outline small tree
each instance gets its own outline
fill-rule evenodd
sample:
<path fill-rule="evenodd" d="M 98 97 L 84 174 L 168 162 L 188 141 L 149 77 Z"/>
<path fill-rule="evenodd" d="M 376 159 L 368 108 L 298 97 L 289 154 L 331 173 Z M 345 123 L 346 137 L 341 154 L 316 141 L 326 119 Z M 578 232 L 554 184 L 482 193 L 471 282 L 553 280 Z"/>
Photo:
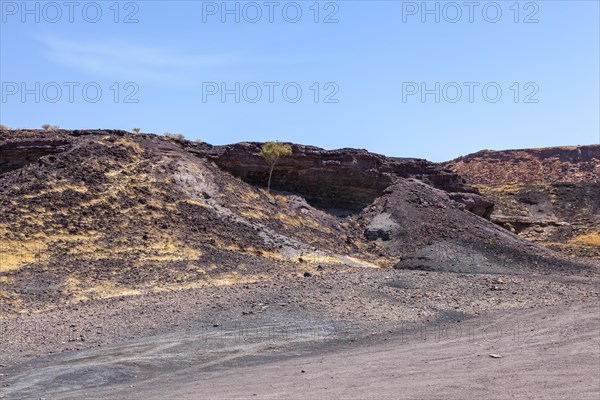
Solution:
<path fill-rule="evenodd" d="M 274 169 L 275 166 L 280 157 L 284 156 L 288 156 L 292 155 L 292 147 L 288 144 L 277 142 L 268 142 L 263 145 L 261 149 L 260 154 L 267 162 L 270 166 L 270 170 L 268 184 L 268 192 L 270 193 L 271 182 Z"/>
<path fill-rule="evenodd" d="M 138 134 L 140 133 L 140 128 L 133 128 L 132 131 L 133 133 Z"/>

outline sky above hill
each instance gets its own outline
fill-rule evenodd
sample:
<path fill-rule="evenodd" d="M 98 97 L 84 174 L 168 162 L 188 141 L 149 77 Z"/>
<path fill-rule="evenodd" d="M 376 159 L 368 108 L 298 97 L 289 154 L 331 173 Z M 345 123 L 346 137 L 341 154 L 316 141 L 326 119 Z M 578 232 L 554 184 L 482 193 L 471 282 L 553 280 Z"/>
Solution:
<path fill-rule="evenodd" d="M 1 0 L 0 73 L 1 86 L 0 122 L 11 127 L 39 127 L 46 122 L 68 129 L 98 128 L 131 129 L 138 126 L 144 132 L 161 133 L 170 132 L 216 144 L 244 141 L 282 140 L 329 148 L 356 147 L 391 156 L 418 157 L 440 162 L 483 149 L 502 149 L 600 143 L 600 62 L 599 1 L 404 2 L 400 1 L 267 1 L 247 2 L 166 1 L 26 2 Z"/>

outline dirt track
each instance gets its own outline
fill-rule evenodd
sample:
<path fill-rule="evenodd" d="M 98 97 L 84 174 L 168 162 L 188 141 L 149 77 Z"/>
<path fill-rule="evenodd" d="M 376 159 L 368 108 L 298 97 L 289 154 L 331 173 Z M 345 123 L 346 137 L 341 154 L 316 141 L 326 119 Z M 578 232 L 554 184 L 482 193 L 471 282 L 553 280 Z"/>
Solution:
<path fill-rule="evenodd" d="M 329 340 L 326 334 L 319 337 L 298 335 L 284 343 L 271 340 L 250 344 L 231 340 L 211 347 L 197 335 L 164 335 L 133 342 L 120 343 L 103 349 L 84 351 L 55 359 L 52 365 L 44 365 L 46 360 L 37 360 L 2 393 L 7 398 L 77 399 L 82 398 L 117 399 L 156 399 L 175 398 L 188 399 L 291 398 L 295 399 L 318 398 L 482 398 L 597 399 L 600 392 L 600 305 L 595 301 L 568 306 L 555 306 L 490 315 L 454 324 L 408 325 L 392 333 L 354 339 L 350 331 L 345 339 Z M 69 385 L 80 385 L 91 376 L 107 378 L 104 386 L 69 390 Z M 168 369 L 172 358 L 189 361 L 185 367 Z M 153 369 L 159 365 L 162 373 L 154 376 Z M 492 358 L 489 354 L 497 354 L 503 358 Z"/>
<path fill-rule="evenodd" d="M 199 373 L 197 368 L 192 368 L 168 378 L 144 384 L 137 390 L 123 393 L 125 398 L 299 398 L 499 398 L 511 398 L 515 397 L 549 399 L 557 398 L 597 399 L 600 392 L 600 356 L 598 342 L 600 311 L 597 305 L 519 312 L 463 325 L 463 334 L 457 341 L 436 340 L 436 326 L 430 329 L 431 340 L 421 341 L 421 334 L 413 331 L 405 338 L 376 339 L 348 347 L 342 345 L 337 351 L 321 354 L 317 352 L 305 357 L 293 357 L 288 360 L 258 365 Z M 484 337 L 483 330 L 485 326 L 507 329 L 496 342 L 492 327 L 488 331 L 488 341 Z M 514 324 L 533 329 L 522 333 L 515 339 Z M 458 336 L 458 330 L 448 329 L 448 336 Z M 497 353 L 504 358 L 495 359 L 488 355 Z M 114 398 L 114 392 L 108 392 L 106 398 Z"/>

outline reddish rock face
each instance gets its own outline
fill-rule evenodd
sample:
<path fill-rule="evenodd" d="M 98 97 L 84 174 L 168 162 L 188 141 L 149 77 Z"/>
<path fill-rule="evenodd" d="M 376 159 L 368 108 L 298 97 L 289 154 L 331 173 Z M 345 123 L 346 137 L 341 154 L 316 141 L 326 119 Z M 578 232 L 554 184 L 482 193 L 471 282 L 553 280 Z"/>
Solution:
<path fill-rule="evenodd" d="M 469 184 L 475 185 L 485 196 L 493 201 L 495 206 L 489 218 L 494 222 L 527 239 L 561 251 L 582 256 L 600 257 L 600 247 L 582 244 L 581 238 L 600 236 L 600 145 L 578 146 L 499 151 L 482 151 L 456 159 L 445 164 L 466 179 Z"/>
<path fill-rule="evenodd" d="M 584 183 L 600 183 L 600 145 L 556 147 L 549 148 L 497 151 L 485 150 L 455 159 L 444 164 L 448 167 L 462 176 L 471 184 L 500 184 L 516 182 L 523 183 L 554 183 L 559 182 Z"/>

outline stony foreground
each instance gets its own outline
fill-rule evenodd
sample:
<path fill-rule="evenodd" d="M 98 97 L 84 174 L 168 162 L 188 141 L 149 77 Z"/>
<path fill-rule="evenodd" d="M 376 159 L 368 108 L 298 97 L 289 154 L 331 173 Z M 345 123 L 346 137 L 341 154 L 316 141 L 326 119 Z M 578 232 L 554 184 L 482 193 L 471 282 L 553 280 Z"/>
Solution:
<path fill-rule="evenodd" d="M 520 276 L 355 268 L 351 270 L 293 279 L 275 279 L 267 283 L 235 285 L 87 302 L 80 305 L 3 320 L 2 397 L 7 398 L 132 398 L 165 398 L 176 392 L 179 398 L 307 398 L 337 397 L 350 398 L 460 398 L 472 393 L 484 398 L 509 398 L 513 395 L 531 398 L 562 398 L 565 393 L 577 393 L 577 398 L 591 398 L 599 393 L 598 372 L 600 365 L 597 342 L 600 325 L 599 280 L 596 272 L 583 276 L 552 275 Z M 502 359 L 491 359 L 490 354 L 501 355 Z"/>

